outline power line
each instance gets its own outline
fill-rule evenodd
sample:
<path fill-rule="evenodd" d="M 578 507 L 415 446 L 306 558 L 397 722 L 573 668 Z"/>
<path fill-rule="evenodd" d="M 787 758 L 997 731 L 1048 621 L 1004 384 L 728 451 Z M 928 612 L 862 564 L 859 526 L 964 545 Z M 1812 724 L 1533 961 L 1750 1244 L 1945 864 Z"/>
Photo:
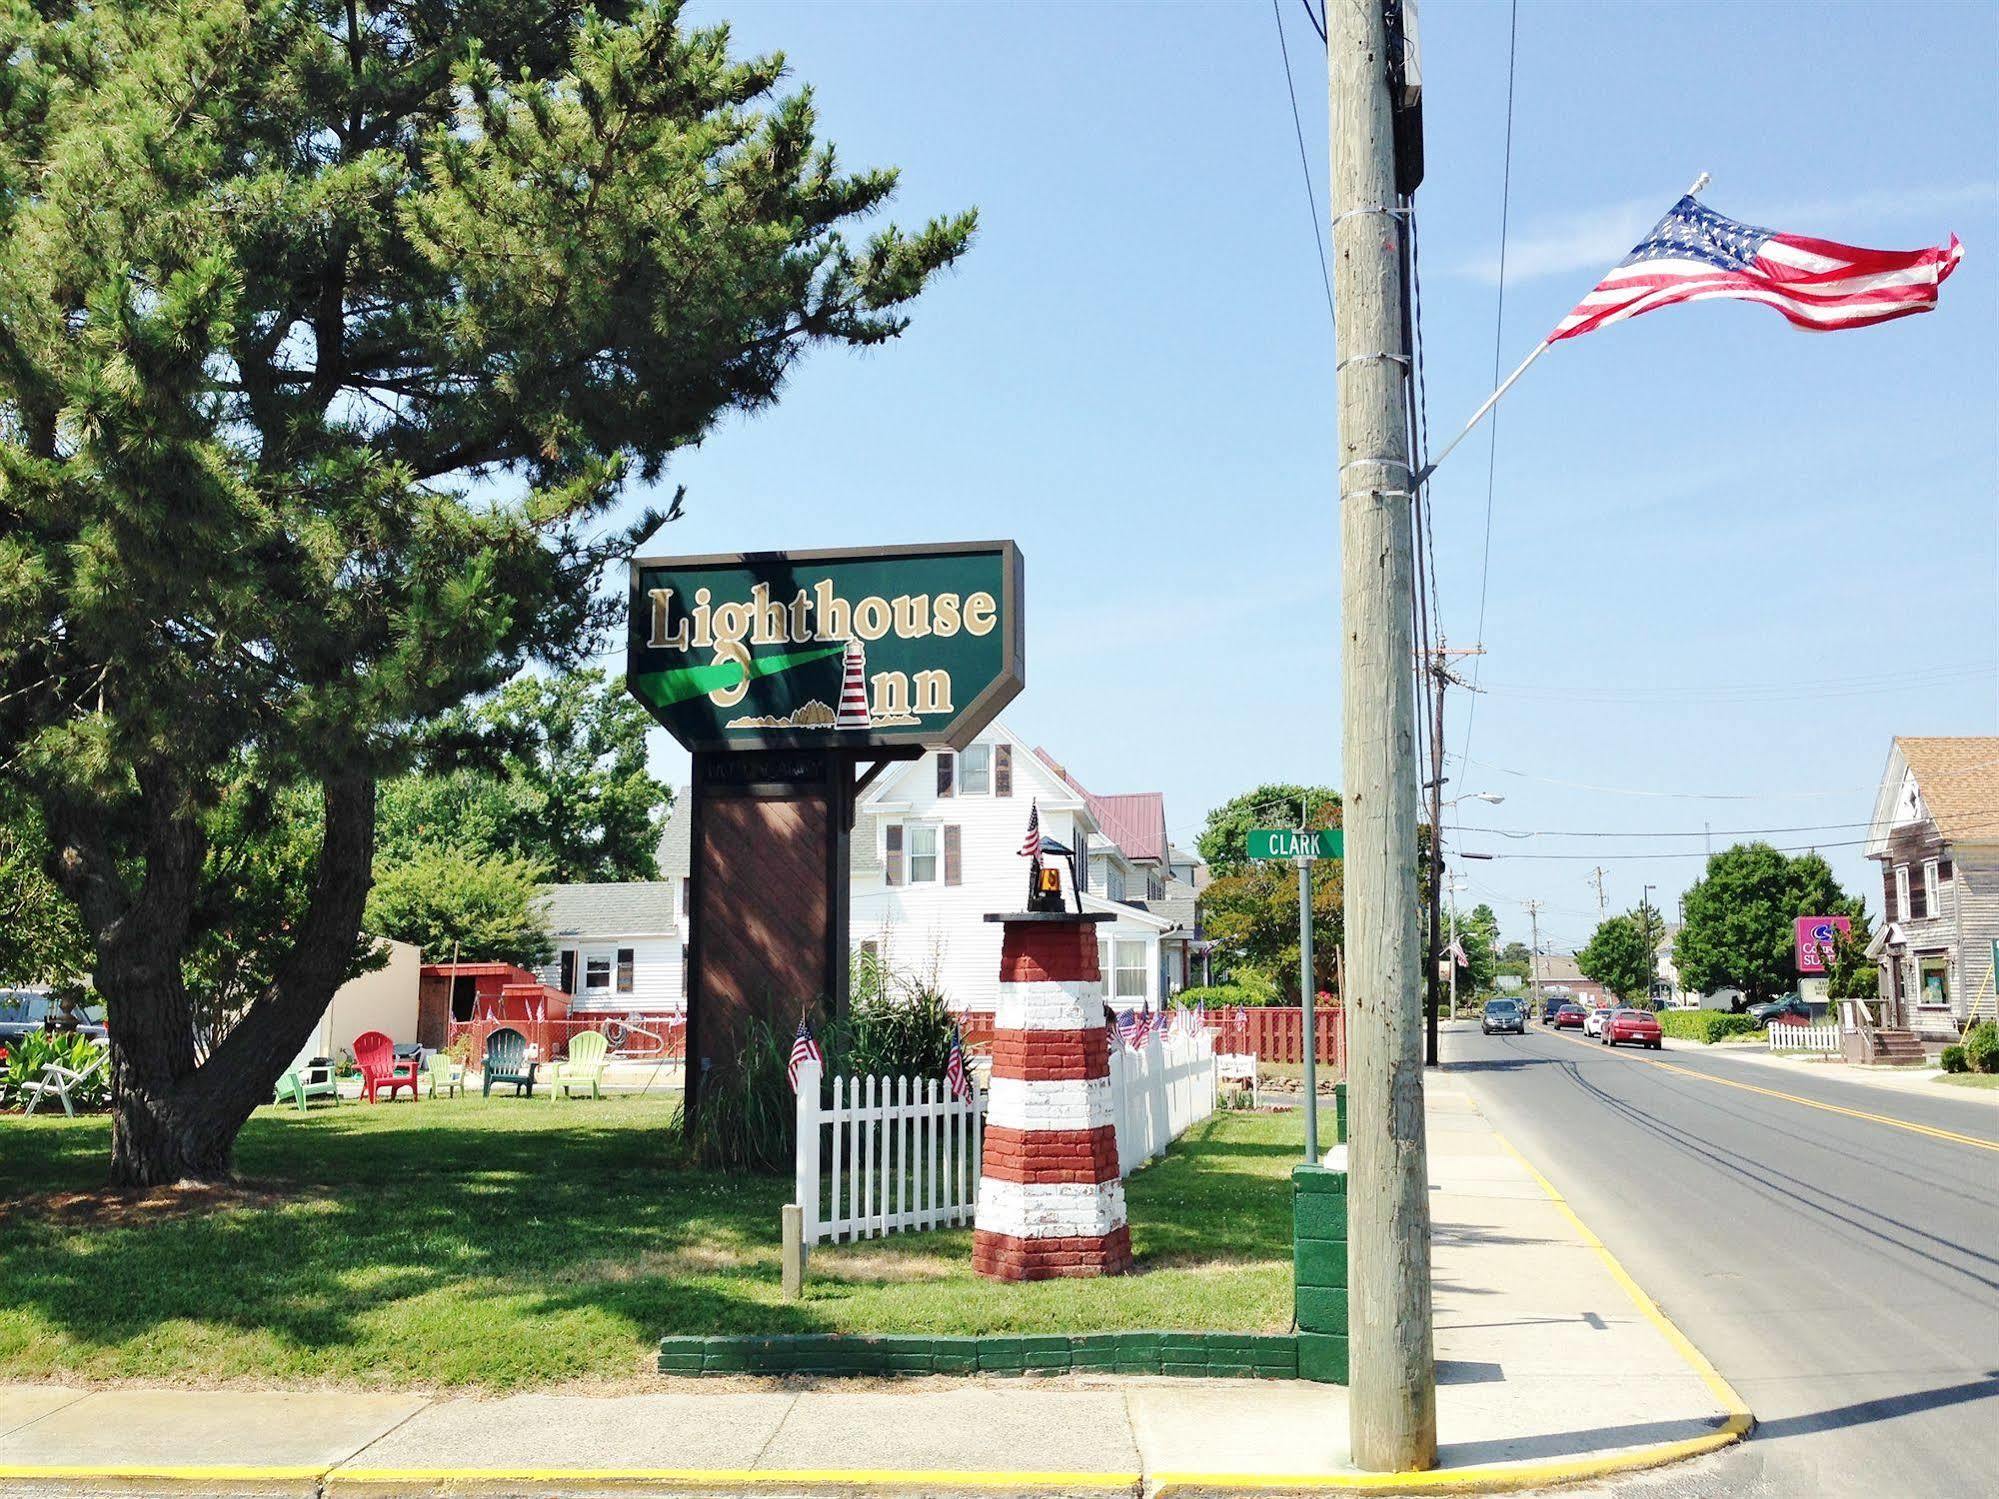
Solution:
<path fill-rule="evenodd" d="M 1479 827 L 1471 830 L 1474 834 L 1520 839 L 1542 837 L 1585 838 L 1671 838 L 1700 839 L 1712 836 L 1717 831 L 1711 829 L 1675 831 L 1641 830 L 1519 830 Z M 1736 837 L 1848 830 L 1873 827 L 1873 820 L 1777 827 L 1718 830 L 1721 837 Z M 1960 810 L 1959 816 L 1999 815 L 1999 807 Z"/>
<path fill-rule="evenodd" d="M 1675 852 L 1629 852 L 1605 853 L 1598 851 L 1583 853 L 1492 853 L 1475 856 L 1482 859 L 1499 860 L 1599 860 L 1606 858 L 1625 860 L 1698 859 L 1708 857 L 1699 851 L 1688 850 Z M 1831 849 L 1862 846 L 1867 843 L 1867 839 L 1827 841 L 1774 849 L 1780 853 L 1805 853 Z M 1467 857 L 1462 850 L 1459 857 Z"/>
<path fill-rule="evenodd" d="M 1666 791 L 1601 785 L 1539 775 L 1462 757 L 1460 765 L 1478 765 L 1485 769 L 1527 780 L 1593 792 L 1668 799 L 1742 801 L 1813 798 L 1850 795 L 1878 790 L 1878 783 L 1816 790 L 1749 793 L 1715 793 Z M 1999 764 L 1999 758 L 1954 771 L 1933 773 L 1926 779 L 1932 782 L 1982 771 Z"/>
<path fill-rule="evenodd" d="M 1510 185 L 1517 48 L 1517 0 L 1510 5 L 1508 63 L 1498 278 L 1493 349 L 1493 382 L 1496 389 L 1500 381 L 1510 206 Z M 1483 644 L 1490 571 L 1490 551 L 1496 470 L 1497 410 L 1493 412 L 1489 429 L 1487 490 L 1481 558 L 1478 621 L 1475 640 Z M 1461 753 L 1468 756 L 1479 688 L 1481 662 L 1475 662 Z"/>
<path fill-rule="evenodd" d="M 1322 44 L 1326 43 L 1328 39 L 1325 25 L 1319 14 L 1314 11 L 1310 0 L 1300 0 L 1314 31 L 1318 36 Z"/>
<path fill-rule="evenodd" d="M 1273 16 L 1277 29 L 1286 85 L 1293 116 L 1301 165 L 1329 315 L 1334 316 L 1334 301 L 1315 195 L 1310 164 L 1305 145 L 1300 114 L 1295 92 L 1295 84 L 1288 54 L 1288 45 L 1278 0 L 1272 0 Z M 1321 27 L 1320 34 L 1323 42 L 1325 33 Z"/>

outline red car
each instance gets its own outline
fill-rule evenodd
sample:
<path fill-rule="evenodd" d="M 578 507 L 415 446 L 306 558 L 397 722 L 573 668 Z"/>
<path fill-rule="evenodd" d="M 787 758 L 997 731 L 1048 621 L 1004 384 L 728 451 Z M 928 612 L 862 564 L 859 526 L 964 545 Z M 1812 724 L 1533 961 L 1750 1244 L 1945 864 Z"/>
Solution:
<path fill-rule="evenodd" d="M 1636 1042 L 1650 1049 L 1661 1049 L 1663 1033 L 1657 1018 L 1649 1012 L 1632 1009 L 1619 1009 L 1612 1012 L 1602 1024 L 1600 1038 L 1603 1044 L 1613 1046 L 1626 1042 Z"/>
<path fill-rule="evenodd" d="M 1587 1013 L 1581 1006 L 1574 1004 L 1566 1004 L 1556 1013 L 1553 1023 L 1556 1028 L 1574 1028 L 1581 1029 L 1584 1025 Z"/>

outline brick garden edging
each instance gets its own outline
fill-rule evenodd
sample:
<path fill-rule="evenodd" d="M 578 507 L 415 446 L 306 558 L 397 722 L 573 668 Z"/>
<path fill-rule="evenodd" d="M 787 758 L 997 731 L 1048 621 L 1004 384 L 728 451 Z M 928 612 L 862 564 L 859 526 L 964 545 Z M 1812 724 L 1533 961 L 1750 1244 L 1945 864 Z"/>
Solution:
<path fill-rule="evenodd" d="M 858 1376 L 1059 1374 L 1073 1372 L 1293 1379 L 1300 1377 L 1299 1339 L 1291 1334 L 1239 1334 L 1151 1331 L 1070 1335 L 1018 1335 L 944 1336 L 811 1334 L 779 1336 L 668 1337 L 660 1340 L 659 1372 L 682 1374 L 802 1374 Z"/>

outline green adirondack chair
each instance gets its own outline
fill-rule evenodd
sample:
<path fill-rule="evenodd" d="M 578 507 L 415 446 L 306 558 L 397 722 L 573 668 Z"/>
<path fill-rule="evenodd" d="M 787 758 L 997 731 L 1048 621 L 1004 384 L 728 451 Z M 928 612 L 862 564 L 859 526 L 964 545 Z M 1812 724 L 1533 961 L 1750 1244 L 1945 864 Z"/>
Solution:
<path fill-rule="evenodd" d="M 428 1096 L 434 1098 L 440 1089 L 444 1090 L 448 1098 L 455 1097 L 464 1086 L 465 1067 L 445 1051 L 434 1051 L 428 1056 L 427 1067 Z"/>
<path fill-rule="evenodd" d="M 484 1055 L 482 1096 L 489 1097 L 496 1083 L 514 1085 L 516 1096 L 531 1096 L 540 1063 L 527 1059 L 527 1039 L 517 1030 L 503 1027 L 492 1032 L 488 1037 Z"/>
<path fill-rule="evenodd" d="M 307 1111 L 310 1098 L 328 1097 L 337 1105 L 339 1101 L 338 1085 L 331 1062 L 322 1058 L 300 1062 L 282 1076 L 275 1086 L 274 1103 L 293 1102 L 300 1112 Z"/>
<path fill-rule="evenodd" d="M 608 1043 L 604 1035 L 595 1031 L 584 1031 L 570 1037 L 568 1060 L 552 1064 L 549 1082 L 551 1100 L 568 1092 L 587 1089 L 593 1098 L 602 1098 L 600 1083 L 605 1069 Z"/>

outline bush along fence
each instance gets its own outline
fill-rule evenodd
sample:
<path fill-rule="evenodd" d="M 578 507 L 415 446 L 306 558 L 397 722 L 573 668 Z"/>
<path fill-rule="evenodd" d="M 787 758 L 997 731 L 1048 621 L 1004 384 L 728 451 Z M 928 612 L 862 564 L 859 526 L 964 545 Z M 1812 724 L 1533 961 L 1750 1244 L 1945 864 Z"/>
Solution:
<path fill-rule="evenodd" d="M 1657 1018 L 1665 1036 L 1711 1044 L 1728 1037 L 1754 1035 L 1757 1029 L 1755 1022 L 1749 1015 L 1709 1010 L 1666 1010 L 1658 1013 Z"/>
<path fill-rule="evenodd" d="M 971 1224 L 978 1198 L 987 1094 L 975 1087 L 969 1100 L 954 1099 L 942 1079 L 833 1077 L 827 1087 L 820 1064 L 807 1061 L 798 1069 L 795 1199 L 801 1210 L 804 1245 Z M 1135 1051 L 1119 1043 L 1110 1058 L 1110 1077 L 1121 1177 L 1163 1154 L 1171 1141 L 1214 1113 L 1219 1083 L 1212 1035 L 1179 1031 L 1163 1037 L 1156 1031 Z"/>

